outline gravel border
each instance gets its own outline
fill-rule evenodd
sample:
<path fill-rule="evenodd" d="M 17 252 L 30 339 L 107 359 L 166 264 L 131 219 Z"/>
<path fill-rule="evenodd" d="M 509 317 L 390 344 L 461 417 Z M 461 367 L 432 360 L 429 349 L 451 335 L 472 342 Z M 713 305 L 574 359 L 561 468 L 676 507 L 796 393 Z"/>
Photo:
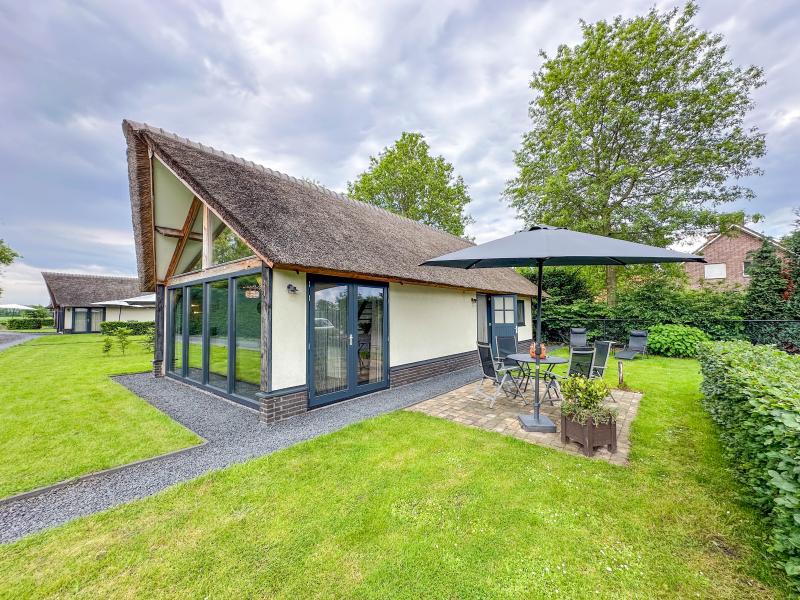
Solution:
<path fill-rule="evenodd" d="M 481 377 L 478 368 L 468 368 L 439 377 L 363 396 L 309 412 L 280 423 L 268 425 L 259 421 L 257 412 L 170 378 L 154 378 L 150 373 L 115 377 L 117 381 L 206 440 L 204 445 L 80 478 L 66 485 L 58 484 L 33 497 L 26 497 L 0 506 L 0 542 L 5 543 L 17 540 L 32 533 L 154 494 L 168 487 L 213 471 L 285 448 L 299 442 L 338 430 L 350 424 L 415 404 L 460 387 Z"/>

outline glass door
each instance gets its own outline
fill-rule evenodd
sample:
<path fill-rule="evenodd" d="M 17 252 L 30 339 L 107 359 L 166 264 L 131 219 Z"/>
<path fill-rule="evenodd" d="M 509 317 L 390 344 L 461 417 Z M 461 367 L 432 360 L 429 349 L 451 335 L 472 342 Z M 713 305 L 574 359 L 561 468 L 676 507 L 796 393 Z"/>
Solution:
<path fill-rule="evenodd" d="M 100 324 L 103 320 L 104 314 L 104 308 L 91 308 L 90 311 L 90 331 L 94 333 L 100 332 L 101 330 Z"/>
<path fill-rule="evenodd" d="M 507 336 L 516 337 L 517 333 L 516 318 L 516 295 L 497 295 L 491 297 L 490 326 L 491 341 L 494 352 L 497 353 L 496 340 L 497 336 Z"/>
<path fill-rule="evenodd" d="M 326 280 L 310 282 L 309 299 L 310 330 L 309 353 L 309 406 L 316 407 L 387 386 L 387 339 L 388 317 L 386 309 L 386 287 L 379 285 L 365 285 Z"/>
<path fill-rule="evenodd" d="M 86 333 L 88 330 L 88 310 L 85 308 L 73 308 L 73 333 Z"/>

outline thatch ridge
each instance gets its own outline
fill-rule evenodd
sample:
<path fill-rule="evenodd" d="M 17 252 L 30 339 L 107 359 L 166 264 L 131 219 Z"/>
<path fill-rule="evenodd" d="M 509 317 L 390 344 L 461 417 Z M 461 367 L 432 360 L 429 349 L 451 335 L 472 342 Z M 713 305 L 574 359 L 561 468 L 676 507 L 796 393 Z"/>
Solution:
<path fill-rule="evenodd" d="M 140 276 L 146 290 L 151 291 L 155 284 L 152 248 L 152 199 L 150 195 L 150 150 L 190 187 L 198 197 L 217 213 L 261 256 L 280 267 L 393 279 L 415 283 L 442 285 L 474 290 L 535 295 L 535 286 L 509 268 L 465 271 L 436 267 L 419 267 L 420 263 L 433 257 L 474 245 L 468 241 L 376 206 L 352 199 L 342 194 L 143 123 L 122 121 L 128 147 L 130 187 Z"/>

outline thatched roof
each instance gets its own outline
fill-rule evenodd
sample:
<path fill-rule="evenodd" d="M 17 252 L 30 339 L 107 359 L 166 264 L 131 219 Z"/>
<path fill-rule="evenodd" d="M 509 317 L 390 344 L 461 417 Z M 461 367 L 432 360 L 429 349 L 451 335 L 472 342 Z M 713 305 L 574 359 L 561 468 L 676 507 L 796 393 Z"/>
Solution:
<path fill-rule="evenodd" d="M 536 295 L 535 286 L 510 269 L 484 269 L 472 271 L 418 266 L 425 260 L 469 246 L 470 242 L 382 209 L 283 174 L 150 126 L 125 120 L 122 127 L 127 141 L 130 186 L 139 273 L 145 290 L 153 291 L 155 280 L 149 150 L 174 172 L 199 198 L 222 217 L 258 254 L 276 267 L 344 275 L 357 275 L 394 280 L 451 286 L 484 291 Z"/>
<path fill-rule="evenodd" d="M 123 299 L 141 295 L 139 278 L 105 276 L 49 272 L 41 272 L 54 307 L 90 307 L 93 303 L 103 302 L 115 299 Z"/>

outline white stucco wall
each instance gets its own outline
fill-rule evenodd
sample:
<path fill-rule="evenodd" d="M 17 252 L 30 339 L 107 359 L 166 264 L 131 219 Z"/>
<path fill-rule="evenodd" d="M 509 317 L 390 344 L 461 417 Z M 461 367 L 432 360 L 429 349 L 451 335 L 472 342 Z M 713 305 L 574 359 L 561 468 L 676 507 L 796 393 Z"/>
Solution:
<path fill-rule="evenodd" d="M 477 333 L 477 321 L 476 304 L 471 301 L 476 295 L 470 291 L 435 287 L 390 283 L 389 305 L 390 367 L 468 351 L 475 349 Z"/>
<path fill-rule="evenodd" d="M 533 339 L 533 320 L 531 298 L 527 297 L 517 297 L 525 301 L 525 326 L 518 326 L 517 333 L 517 340 L 523 341 Z"/>
<path fill-rule="evenodd" d="M 106 307 L 105 321 L 154 321 L 155 317 L 155 308 L 125 307 Z"/>
<path fill-rule="evenodd" d="M 272 389 L 276 390 L 306 384 L 307 331 L 306 273 L 297 274 L 293 271 L 274 270 L 272 282 L 273 286 L 272 299 Z M 286 291 L 289 284 L 294 285 L 298 291 L 293 294 Z"/>

